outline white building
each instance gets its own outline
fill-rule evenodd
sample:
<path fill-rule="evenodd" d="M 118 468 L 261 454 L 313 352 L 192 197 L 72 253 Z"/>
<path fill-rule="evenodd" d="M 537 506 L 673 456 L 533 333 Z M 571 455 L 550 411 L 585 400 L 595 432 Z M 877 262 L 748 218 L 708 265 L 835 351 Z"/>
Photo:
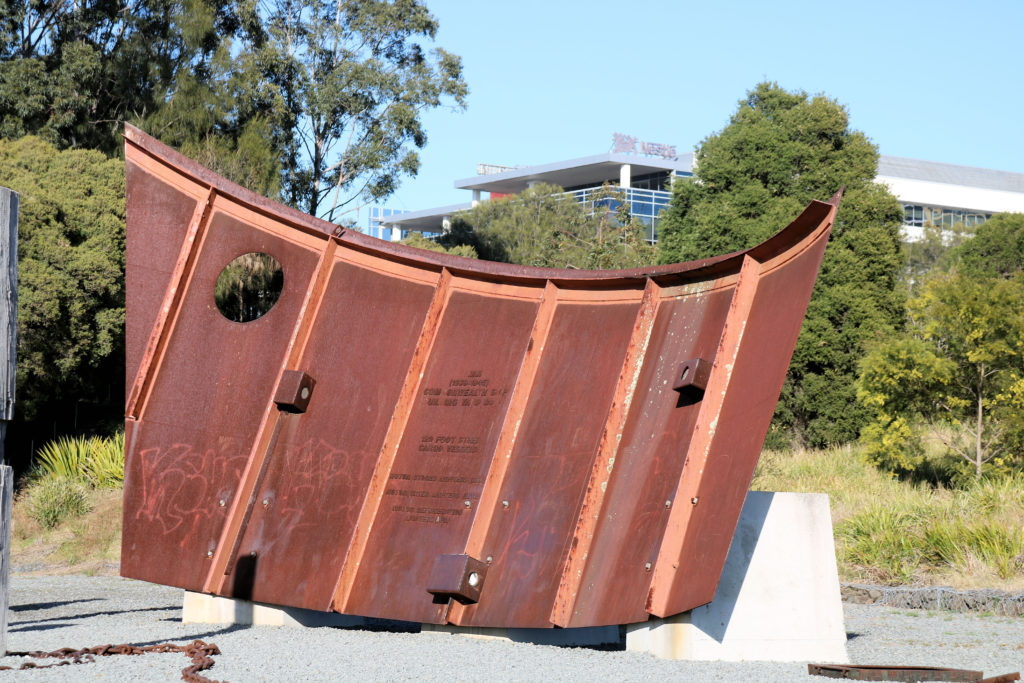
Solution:
<path fill-rule="evenodd" d="M 453 214 L 485 200 L 484 192 L 491 198 L 516 194 L 537 183 L 559 185 L 585 204 L 606 182 L 623 188 L 632 213 L 648 226 L 648 239 L 655 242 L 660 211 L 668 205 L 671 194 L 669 189 L 673 178 L 693 176 L 693 153 L 677 154 L 674 147 L 638 141 L 634 138 L 615 135 L 615 152 L 535 166 L 505 167 L 479 164 L 476 176 L 454 181 L 454 187 L 471 191 L 471 200 L 462 204 L 402 213 L 378 207 L 371 207 L 369 233 L 384 239 L 401 240 L 407 232 L 439 233 L 444 230 Z M 972 228 L 998 212 L 1024 212 L 1024 174 L 886 156 L 881 156 L 877 180 L 886 184 L 903 205 L 905 213 L 904 228 L 906 240 L 919 239 L 926 221 L 947 229 L 961 226 Z"/>

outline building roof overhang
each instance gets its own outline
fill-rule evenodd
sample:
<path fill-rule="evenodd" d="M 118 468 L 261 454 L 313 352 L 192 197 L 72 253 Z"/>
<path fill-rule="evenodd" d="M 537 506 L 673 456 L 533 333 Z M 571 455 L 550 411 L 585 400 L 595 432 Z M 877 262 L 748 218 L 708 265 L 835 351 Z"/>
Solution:
<path fill-rule="evenodd" d="M 472 202 L 468 202 L 440 207 L 392 215 L 381 219 L 381 224 L 390 227 L 395 226 L 407 231 L 436 232 L 441 231 L 443 220 L 460 211 L 469 210 L 472 206 Z"/>
<path fill-rule="evenodd" d="M 454 181 L 455 188 L 484 191 L 505 194 L 516 194 L 526 189 L 533 183 L 540 182 L 552 184 L 565 188 L 593 185 L 599 185 L 605 182 L 618 182 L 620 168 L 624 165 L 631 165 L 630 173 L 634 177 L 660 172 L 673 172 L 683 175 L 692 174 L 693 153 L 680 154 L 675 160 L 620 153 L 607 153 L 593 156 L 534 166 L 526 166 L 494 174 L 479 175 Z"/>

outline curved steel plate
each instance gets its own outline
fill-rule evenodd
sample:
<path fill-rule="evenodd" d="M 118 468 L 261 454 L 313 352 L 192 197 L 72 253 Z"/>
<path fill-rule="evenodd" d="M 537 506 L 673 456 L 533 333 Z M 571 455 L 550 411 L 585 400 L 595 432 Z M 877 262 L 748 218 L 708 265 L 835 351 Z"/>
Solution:
<path fill-rule="evenodd" d="M 347 231 L 253 195 L 130 127 L 125 132 L 128 186 L 126 471 L 122 571 L 128 577 L 269 603 L 410 621 L 508 627 L 583 626 L 632 622 L 681 612 L 711 601 L 789 362 L 839 201 L 813 202 L 786 230 L 751 250 L 691 263 L 623 271 L 549 270 L 482 262 L 407 248 Z M 251 252 L 269 253 L 282 265 L 285 287 L 273 309 L 251 323 L 234 323 L 218 313 L 213 294 L 219 272 L 236 257 Z"/>

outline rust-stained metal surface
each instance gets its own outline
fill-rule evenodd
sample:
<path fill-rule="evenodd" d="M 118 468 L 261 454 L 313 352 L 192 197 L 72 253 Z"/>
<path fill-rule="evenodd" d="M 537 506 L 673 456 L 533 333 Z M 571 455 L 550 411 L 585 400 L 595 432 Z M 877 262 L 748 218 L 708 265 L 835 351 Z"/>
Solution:
<path fill-rule="evenodd" d="M 778 235 L 750 250 L 685 264 L 603 272 L 539 269 L 463 259 L 411 249 L 350 232 L 251 194 L 128 126 L 125 133 L 128 186 L 126 467 L 122 573 L 133 578 L 262 602 L 384 618 L 475 626 L 566 627 L 627 623 L 683 612 L 712 599 L 806 309 L 840 197 L 813 203 Z M 283 269 L 283 292 L 269 311 L 249 323 L 232 322 L 218 311 L 214 291 L 220 272 L 238 256 L 268 253 Z"/>
<path fill-rule="evenodd" d="M 808 664 L 808 675 L 851 680 L 876 681 L 901 681 L 912 683 L 938 681 L 986 683 L 1011 683 L 1018 680 L 1020 676 L 1018 672 L 985 678 L 982 671 L 937 667 L 873 665 L 852 665 Z"/>

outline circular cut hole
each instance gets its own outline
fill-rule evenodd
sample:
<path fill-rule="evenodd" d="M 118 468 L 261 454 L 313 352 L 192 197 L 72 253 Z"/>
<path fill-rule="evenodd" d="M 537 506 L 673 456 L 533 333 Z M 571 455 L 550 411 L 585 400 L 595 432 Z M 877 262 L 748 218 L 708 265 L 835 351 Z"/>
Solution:
<path fill-rule="evenodd" d="M 480 581 L 480 575 L 476 572 L 471 572 L 468 576 L 468 582 L 469 586 L 474 587 L 478 585 Z"/>
<path fill-rule="evenodd" d="M 251 252 L 237 257 L 224 267 L 217 279 L 214 296 L 216 305 L 221 314 L 229 320 L 242 323 L 254 321 L 269 312 L 276 303 L 283 289 L 283 271 L 279 262 L 267 253 Z"/>

